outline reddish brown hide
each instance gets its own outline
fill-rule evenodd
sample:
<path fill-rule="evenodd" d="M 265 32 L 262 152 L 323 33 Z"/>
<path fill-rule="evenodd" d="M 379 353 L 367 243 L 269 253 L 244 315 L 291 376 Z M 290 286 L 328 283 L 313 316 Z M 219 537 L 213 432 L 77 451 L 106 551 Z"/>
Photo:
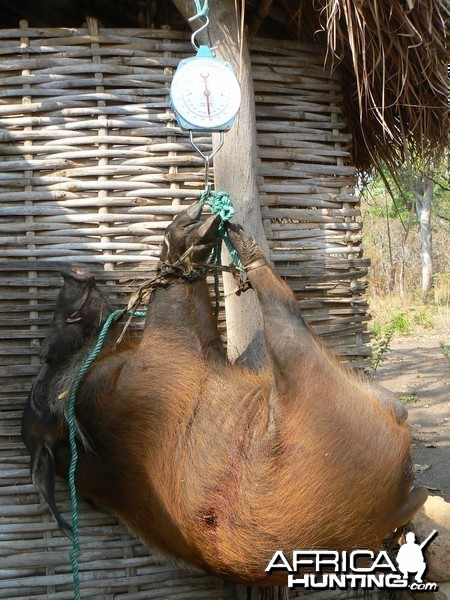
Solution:
<path fill-rule="evenodd" d="M 126 340 L 117 350 L 106 347 L 79 387 L 76 405 L 77 420 L 91 450 L 81 447 L 76 483 L 81 493 L 97 505 L 113 511 L 151 547 L 213 573 L 242 583 L 259 584 L 286 583 L 286 574 L 266 575 L 265 569 L 276 550 L 377 548 L 387 533 L 407 521 L 426 499 L 425 489 L 411 490 L 410 434 L 402 411 L 391 398 L 364 384 L 352 372 L 343 367 L 309 331 L 299 313 L 294 294 L 263 259 L 257 245 L 234 225 L 229 232 L 261 305 L 270 367 L 258 373 L 227 362 L 217 330 L 204 277 L 193 281 L 167 274 L 168 286 L 157 289 L 151 300 L 143 336 Z M 174 263 L 188 248 L 198 261 L 214 243 L 215 220 L 199 226 L 199 214 L 191 209 L 176 219 L 167 232 L 162 258 Z M 65 427 L 60 420 L 60 434 L 53 447 L 57 472 L 67 474 L 68 458 Z"/>

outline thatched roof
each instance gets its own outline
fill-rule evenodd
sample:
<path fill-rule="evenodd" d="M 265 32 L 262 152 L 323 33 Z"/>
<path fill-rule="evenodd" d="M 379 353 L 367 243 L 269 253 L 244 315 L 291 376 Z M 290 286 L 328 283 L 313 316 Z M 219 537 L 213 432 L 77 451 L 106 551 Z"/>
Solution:
<path fill-rule="evenodd" d="M 446 0 L 273 0 L 270 10 L 262 26 L 270 30 L 270 21 L 283 23 L 290 35 L 301 38 L 313 38 L 327 46 L 328 62 L 340 65 L 344 75 L 346 110 L 354 142 L 353 154 L 356 165 L 364 170 L 374 163 L 384 161 L 394 168 L 405 162 L 405 149 L 415 155 L 426 157 L 433 152 L 441 152 L 447 143 L 449 127 L 447 66 L 449 62 L 447 32 L 450 13 L 450 3 Z M 247 2 L 256 9 L 268 2 Z"/>
<path fill-rule="evenodd" d="M 448 111 L 448 82 L 447 78 L 448 48 L 446 34 L 450 13 L 450 0 L 245 0 L 247 24 L 260 27 L 266 37 L 289 37 L 319 41 L 327 50 L 327 60 L 330 65 L 340 65 L 344 75 L 345 107 L 354 142 L 353 159 L 356 165 L 363 170 L 382 160 L 394 167 L 405 162 L 405 149 L 423 156 L 443 149 L 447 142 L 449 124 Z M 31 0 L 4 0 L 1 18 L 4 27 L 16 27 L 20 18 L 27 18 L 32 26 L 80 26 L 87 14 L 98 17 L 104 26 L 140 27 L 154 23 L 158 26 L 175 17 L 176 26 L 183 26 L 170 0 L 43 0 L 37 5 Z"/>

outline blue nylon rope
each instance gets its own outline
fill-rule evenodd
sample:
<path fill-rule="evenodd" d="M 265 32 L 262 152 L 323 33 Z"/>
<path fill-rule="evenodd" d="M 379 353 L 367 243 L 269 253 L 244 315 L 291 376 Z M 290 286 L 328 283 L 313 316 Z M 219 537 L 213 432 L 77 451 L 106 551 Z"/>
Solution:
<path fill-rule="evenodd" d="M 116 309 L 107 319 L 101 331 L 96 345 L 80 370 L 71 389 L 67 417 L 69 428 L 69 438 L 71 453 L 71 461 L 68 475 L 71 499 L 73 543 L 71 558 L 75 600 L 80 600 L 79 564 L 78 566 L 79 547 L 78 509 L 75 480 L 75 474 L 78 458 L 76 443 L 76 433 L 74 409 L 77 390 L 84 375 L 101 351 L 106 336 L 112 323 L 124 312 Z M 235 212 L 230 196 L 227 192 L 214 193 L 207 189 L 202 195 L 200 200 L 204 205 L 207 201 L 213 214 L 219 214 L 222 220 L 218 228 L 219 234 L 226 245 L 233 261 L 239 268 L 244 269 L 238 257 L 237 253 L 233 247 L 223 223 L 229 221 L 233 216 Z M 219 274 L 217 269 L 215 275 L 216 315 L 219 307 Z M 220 247 L 217 247 L 209 261 L 221 265 Z M 137 312 L 132 315 L 140 318 L 146 316 L 146 312 Z M 206 0 L 202 10 L 208 10 L 208 0 Z M 194 1 L 198 4 L 198 0 Z"/>
<path fill-rule="evenodd" d="M 75 474 L 78 458 L 76 443 L 76 433 L 74 409 L 75 405 L 76 393 L 83 376 L 97 357 L 101 350 L 106 336 L 111 325 L 123 311 L 121 310 L 115 310 L 107 319 L 101 331 L 96 345 L 80 370 L 71 389 L 69 403 L 67 419 L 69 427 L 69 438 L 71 453 L 71 459 L 68 476 L 71 499 L 71 507 L 73 544 L 71 556 L 73 583 L 74 583 L 74 596 L 75 600 L 80 600 L 80 588 L 78 563 L 79 551 L 79 541 L 78 518 L 77 501 L 75 479 Z M 146 312 L 137 312 L 132 316 L 141 317 L 146 316 Z"/>

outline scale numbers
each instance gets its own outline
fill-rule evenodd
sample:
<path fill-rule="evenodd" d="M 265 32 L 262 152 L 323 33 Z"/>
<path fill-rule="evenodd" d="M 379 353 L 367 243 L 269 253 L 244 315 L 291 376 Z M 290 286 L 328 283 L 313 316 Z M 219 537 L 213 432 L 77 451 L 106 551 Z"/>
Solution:
<path fill-rule="evenodd" d="M 181 117 L 182 126 L 189 129 L 190 124 L 195 128 L 210 130 L 229 128 L 239 108 L 241 96 L 238 82 L 232 70 L 220 59 L 205 57 L 195 57 L 186 61 L 177 71 L 174 77 L 171 88 L 171 102 L 177 117 Z"/>

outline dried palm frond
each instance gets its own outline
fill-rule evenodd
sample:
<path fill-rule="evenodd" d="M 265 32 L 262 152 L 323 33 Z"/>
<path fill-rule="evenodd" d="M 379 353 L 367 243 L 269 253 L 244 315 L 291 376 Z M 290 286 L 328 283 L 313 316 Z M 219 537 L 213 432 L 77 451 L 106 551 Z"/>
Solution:
<path fill-rule="evenodd" d="M 448 142 L 448 90 L 447 67 L 449 60 L 446 34 L 450 13 L 450 4 L 445 0 L 283 0 L 291 14 L 298 19 L 291 31 L 326 38 L 329 58 L 340 63 L 343 73 L 347 113 L 354 140 L 353 155 L 358 167 L 364 169 L 383 160 L 394 169 L 405 161 L 406 152 L 427 159 L 432 153 L 441 152 Z"/>

